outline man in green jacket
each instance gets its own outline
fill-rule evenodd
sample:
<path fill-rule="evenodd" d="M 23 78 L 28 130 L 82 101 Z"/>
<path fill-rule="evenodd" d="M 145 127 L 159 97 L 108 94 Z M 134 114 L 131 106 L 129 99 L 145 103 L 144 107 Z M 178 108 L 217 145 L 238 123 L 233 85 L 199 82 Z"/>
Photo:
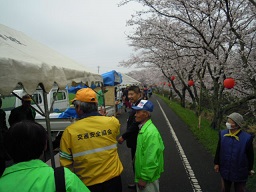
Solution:
<path fill-rule="evenodd" d="M 56 192 L 54 172 L 53 168 L 49 166 L 45 163 L 39 159 L 43 152 L 46 148 L 47 138 L 46 130 L 39 124 L 35 122 L 25 120 L 27 121 L 21 121 L 11 126 L 7 133 L 6 138 L 7 151 L 14 163 L 15 164 L 7 168 L 6 168 L 3 174 L 0 178 L 0 192 Z M 66 192 L 90 192 L 88 188 L 84 184 L 77 176 L 68 169 L 64 167 L 64 176 L 63 181 L 65 178 L 65 186 L 62 188 L 66 188 Z M 57 177 L 58 179 L 62 180 L 61 178 Z"/>
<path fill-rule="evenodd" d="M 159 192 L 159 179 L 161 174 L 164 170 L 164 156 L 163 158 L 164 145 L 160 134 L 158 130 L 153 123 L 151 119 L 151 112 L 153 112 L 153 103 L 148 100 L 141 100 L 137 106 L 132 107 L 136 112 L 135 116 L 135 120 L 140 123 L 139 127 L 140 129 L 137 140 L 137 144 L 135 156 L 135 181 L 137 184 L 137 192 Z"/>

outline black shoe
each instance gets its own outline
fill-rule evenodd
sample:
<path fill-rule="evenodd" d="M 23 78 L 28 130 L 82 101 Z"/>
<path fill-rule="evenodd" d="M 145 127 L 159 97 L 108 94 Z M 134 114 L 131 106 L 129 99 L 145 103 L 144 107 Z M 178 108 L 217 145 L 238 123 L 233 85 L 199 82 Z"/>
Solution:
<path fill-rule="evenodd" d="M 128 188 L 136 188 L 136 184 L 128 184 Z"/>

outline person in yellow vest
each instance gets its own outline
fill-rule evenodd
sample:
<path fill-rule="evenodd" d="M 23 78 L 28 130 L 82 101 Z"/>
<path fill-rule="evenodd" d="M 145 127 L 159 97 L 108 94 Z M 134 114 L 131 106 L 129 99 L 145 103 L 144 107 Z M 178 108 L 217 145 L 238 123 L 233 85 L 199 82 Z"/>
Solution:
<path fill-rule="evenodd" d="M 63 133 L 60 144 L 60 163 L 61 165 L 70 169 L 81 179 L 91 192 L 121 192 L 122 190 L 121 174 L 123 170 L 123 167 L 118 155 L 116 138 L 119 134 L 120 130 L 120 122 L 114 117 L 103 116 L 98 112 L 97 97 L 96 93 L 90 88 L 85 88 L 78 91 L 73 101 L 79 120 L 67 127 Z"/>

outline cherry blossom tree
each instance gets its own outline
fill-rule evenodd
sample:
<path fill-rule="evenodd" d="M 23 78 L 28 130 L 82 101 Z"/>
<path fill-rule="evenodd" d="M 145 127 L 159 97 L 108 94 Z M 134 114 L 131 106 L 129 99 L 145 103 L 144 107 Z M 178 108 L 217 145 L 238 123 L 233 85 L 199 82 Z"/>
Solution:
<path fill-rule="evenodd" d="M 128 35 L 131 46 L 135 48 L 136 55 L 134 55 L 127 61 L 120 62 L 124 66 L 136 65 L 140 67 L 154 67 L 160 69 L 167 80 L 173 73 L 178 77 L 175 83 L 171 81 L 175 91 L 180 98 L 183 106 L 185 104 L 186 92 L 188 92 L 192 102 L 199 105 L 199 114 L 200 114 L 202 91 L 207 91 L 212 102 L 210 104 L 214 113 L 212 124 L 212 128 L 219 128 L 224 114 L 245 102 L 252 101 L 256 98 L 255 51 L 255 11 L 254 0 L 249 5 L 247 1 L 237 0 L 205 0 L 201 1 L 193 0 L 188 1 L 182 0 L 124 0 L 121 4 L 125 4 L 131 1 L 135 1 L 144 5 L 145 9 L 137 13 L 127 24 L 135 28 L 134 34 Z M 236 88 L 231 91 L 224 88 L 223 83 L 223 79 L 230 76 L 236 79 L 237 83 Z M 235 101 L 229 103 L 225 102 L 230 93 L 236 97 Z M 190 78 L 198 82 L 192 87 L 188 87 L 187 82 Z"/>

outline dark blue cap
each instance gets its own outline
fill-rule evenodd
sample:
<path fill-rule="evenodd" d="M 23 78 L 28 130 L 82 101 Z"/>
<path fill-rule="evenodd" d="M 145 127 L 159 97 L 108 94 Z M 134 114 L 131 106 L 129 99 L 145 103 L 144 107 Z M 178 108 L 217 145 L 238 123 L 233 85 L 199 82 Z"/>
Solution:
<path fill-rule="evenodd" d="M 154 107 L 152 102 L 148 100 L 141 100 L 139 104 L 137 106 L 133 106 L 132 109 L 137 110 L 143 110 L 151 112 L 153 112 L 153 109 Z"/>

